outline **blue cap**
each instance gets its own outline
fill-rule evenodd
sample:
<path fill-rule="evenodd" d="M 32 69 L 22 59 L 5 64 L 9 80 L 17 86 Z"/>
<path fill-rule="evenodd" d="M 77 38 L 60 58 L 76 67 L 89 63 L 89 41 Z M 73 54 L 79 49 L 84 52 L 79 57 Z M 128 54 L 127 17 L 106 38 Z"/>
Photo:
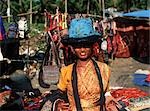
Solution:
<path fill-rule="evenodd" d="M 84 18 L 80 19 L 73 19 L 70 25 L 69 34 L 69 38 L 85 38 L 90 36 L 99 35 L 100 37 L 100 34 L 95 31 L 93 27 L 92 20 L 89 18 L 82 19 Z"/>
<path fill-rule="evenodd" d="M 92 43 L 96 42 L 101 35 L 102 34 L 100 34 L 94 30 L 92 22 L 93 21 L 89 18 L 79 18 L 77 19 L 73 19 L 70 24 L 69 33 L 68 37 L 63 39 L 62 42 L 62 43 L 66 44 L 70 44 L 70 45 L 78 43 Z"/>

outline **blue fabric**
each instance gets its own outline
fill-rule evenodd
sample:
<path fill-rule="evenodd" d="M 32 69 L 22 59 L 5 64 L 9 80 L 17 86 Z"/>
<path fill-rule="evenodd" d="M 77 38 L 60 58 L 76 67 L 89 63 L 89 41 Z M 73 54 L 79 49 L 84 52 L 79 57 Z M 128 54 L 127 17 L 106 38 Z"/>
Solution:
<path fill-rule="evenodd" d="M 5 28 L 4 27 L 2 17 L 0 15 L 0 40 L 5 40 L 6 38 Z"/>
<path fill-rule="evenodd" d="M 133 78 L 134 76 L 133 80 L 134 84 L 142 86 L 149 86 L 150 88 L 150 83 L 145 81 L 145 80 L 147 76 L 146 74 L 133 74 Z"/>
<path fill-rule="evenodd" d="M 77 19 L 73 19 L 71 22 L 69 30 L 69 38 L 76 38 L 74 39 L 78 38 L 76 39 L 81 38 L 85 38 L 90 36 L 99 35 L 100 37 L 100 34 L 96 32 L 95 31 L 93 27 L 92 20 L 89 18 L 81 18 Z"/>
<path fill-rule="evenodd" d="M 141 11 L 137 11 L 126 13 L 124 13 L 123 16 L 137 17 L 146 18 L 150 18 L 150 10 L 139 10 Z"/>

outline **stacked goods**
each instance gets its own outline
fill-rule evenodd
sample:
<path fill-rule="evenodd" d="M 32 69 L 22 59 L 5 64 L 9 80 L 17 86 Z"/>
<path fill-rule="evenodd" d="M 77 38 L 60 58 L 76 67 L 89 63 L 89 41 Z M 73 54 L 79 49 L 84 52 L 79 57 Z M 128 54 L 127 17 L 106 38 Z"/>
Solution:
<path fill-rule="evenodd" d="M 121 88 L 123 89 L 119 89 L 113 90 L 111 91 L 111 95 L 118 100 L 118 99 L 122 101 L 128 106 L 129 104 L 130 99 L 144 97 L 148 96 L 148 93 L 145 92 L 139 89 L 135 88 Z"/>
<path fill-rule="evenodd" d="M 144 109 L 150 109 L 150 96 L 145 96 L 147 97 L 142 97 L 134 99 L 130 99 L 130 103 L 129 101 L 130 105 L 127 107 L 132 111 L 138 111 Z"/>

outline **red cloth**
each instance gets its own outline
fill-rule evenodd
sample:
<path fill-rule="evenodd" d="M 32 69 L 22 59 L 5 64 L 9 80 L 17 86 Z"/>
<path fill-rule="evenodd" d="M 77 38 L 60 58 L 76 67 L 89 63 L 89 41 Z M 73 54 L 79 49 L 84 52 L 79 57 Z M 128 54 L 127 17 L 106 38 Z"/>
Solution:
<path fill-rule="evenodd" d="M 107 43 L 107 48 L 109 55 L 111 53 L 113 46 L 112 47 L 112 42 L 110 38 L 111 37 L 107 37 L 107 41 L 108 45 Z"/>
<path fill-rule="evenodd" d="M 148 74 L 145 80 L 145 81 L 150 83 L 150 74 Z"/>
<path fill-rule="evenodd" d="M 55 33 L 52 37 L 54 42 L 57 42 L 58 40 L 58 35 L 56 34 Z"/>
<path fill-rule="evenodd" d="M 93 56 L 98 57 L 99 56 L 99 52 L 100 48 L 98 43 L 96 42 L 93 46 Z"/>
<path fill-rule="evenodd" d="M 112 89 L 111 94 L 114 98 L 119 99 L 125 103 L 127 105 L 129 105 L 129 99 L 134 98 L 136 98 L 148 96 L 149 95 L 145 92 L 139 89 L 135 88 L 124 88 L 122 89 L 113 90 Z"/>
<path fill-rule="evenodd" d="M 42 97 L 40 96 L 36 98 L 25 98 L 24 101 L 24 109 L 27 110 L 38 110 L 40 108 L 41 104 L 40 102 L 42 101 Z"/>
<path fill-rule="evenodd" d="M 121 35 L 118 34 L 114 36 L 115 39 L 113 40 L 116 40 L 116 44 L 117 48 L 115 55 L 115 56 L 119 58 L 120 57 L 130 57 L 130 53 L 129 48 L 125 41 L 122 39 Z"/>
<path fill-rule="evenodd" d="M 0 95 L 0 103 L 1 105 L 6 102 L 5 98 L 6 99 L 5 97 L 9 95 L 10 97 L 11 91 L 9 90 L 7 91 L 1 92 Z"/>

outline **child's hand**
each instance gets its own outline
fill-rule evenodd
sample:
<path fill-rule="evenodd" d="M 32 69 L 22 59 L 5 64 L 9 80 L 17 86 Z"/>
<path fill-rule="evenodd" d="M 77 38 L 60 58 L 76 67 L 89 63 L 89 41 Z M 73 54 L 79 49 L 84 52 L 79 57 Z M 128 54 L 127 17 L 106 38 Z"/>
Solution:
<path fill-rule="evenodd" d="M 58 99 L 57 101 L 56 99 L 55 107 L 58 107 L 56 108 L 57 110 L 58 111 L 71 111 L 69 105 L 69 103 L 65 103 L 65 101 Z"/>

